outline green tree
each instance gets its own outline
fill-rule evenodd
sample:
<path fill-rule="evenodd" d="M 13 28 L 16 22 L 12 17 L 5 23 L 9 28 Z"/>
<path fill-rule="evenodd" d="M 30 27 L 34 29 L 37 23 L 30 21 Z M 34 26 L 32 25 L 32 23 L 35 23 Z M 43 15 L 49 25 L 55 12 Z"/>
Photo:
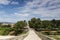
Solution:
<path fill-rule="evenodd" d="M 2 23 L 0 23 L 0 28 L 2 25 Z"/>
<path fill-rule="evenodd" d="M 43 22 L 42 20 L 43 28 L 46 29 L 51 29 L 52 28 L 51 23 L 51 21 L 45 20 Z"/>
<path fill-rule="evenodd" d="M 27 22 L 25 20 L 23 21 L 19 21 L 14 25 L 15 35 L 17 35 L 23 32 L 25 27 L 27 26 Z"/>
<path fill-rule="evenodd" d="M 50 22 L 52 22 L 52 27 L 56 28 L 57 24 L 56 26 L 56 20 L 54 19 Z"/>
<path fill-rule="evenodd" d="M 3 28 L 11 28 L 11 25 L 9 24 L 7 25 L 2 25 Z"/>
<path fill-rule="evenodd" d="M 41 27 L 41 22 L 40 18 L 33 18 L 29 21 L 29 25 L 31 28 L 38 29 Z"/>

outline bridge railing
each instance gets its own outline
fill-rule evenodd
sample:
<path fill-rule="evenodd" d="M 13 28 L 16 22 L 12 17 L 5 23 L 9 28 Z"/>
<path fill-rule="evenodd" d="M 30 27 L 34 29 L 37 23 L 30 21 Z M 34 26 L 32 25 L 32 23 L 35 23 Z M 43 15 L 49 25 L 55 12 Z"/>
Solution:
<path fill-rule="evenodd" d="M 23 40 L 28 34 L 28 33 L 20 36 L 16 36 L 11 38 L 1 39 L 0 40 Z"/>
<path fill-rule="evenodd" d="M 41 33 L 36 32 L 37 35 L 43 40 L 57 40 L 55 39 L 50 37 Z"/>

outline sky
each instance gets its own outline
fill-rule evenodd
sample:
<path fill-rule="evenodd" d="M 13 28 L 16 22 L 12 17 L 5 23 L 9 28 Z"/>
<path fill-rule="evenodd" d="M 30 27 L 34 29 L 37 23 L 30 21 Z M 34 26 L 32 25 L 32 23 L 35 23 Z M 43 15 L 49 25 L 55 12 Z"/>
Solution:
<path fill-rule="evenodd" d="M 34 17 L 39 18 L 42 20 L 52 20 L 53 19 L 60 20 L 60 0 L 0 0 L 0 22 L 16 22 L 22 20 L 27 20 L 27 21 Z"/>

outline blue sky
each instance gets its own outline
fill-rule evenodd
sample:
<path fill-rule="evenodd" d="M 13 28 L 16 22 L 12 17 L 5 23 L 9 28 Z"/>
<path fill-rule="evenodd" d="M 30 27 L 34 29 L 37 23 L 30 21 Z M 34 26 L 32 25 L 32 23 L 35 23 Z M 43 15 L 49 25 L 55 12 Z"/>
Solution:
<path fill-rule="evenodd" d="M 0 22 L 15 22 L 21 20 L 28 20 L 34 17 L 39 18 L 42 20 L 48 20 L 55 19 L 59 20 L 60 18 L 60 0 L 0 0 Z"/>

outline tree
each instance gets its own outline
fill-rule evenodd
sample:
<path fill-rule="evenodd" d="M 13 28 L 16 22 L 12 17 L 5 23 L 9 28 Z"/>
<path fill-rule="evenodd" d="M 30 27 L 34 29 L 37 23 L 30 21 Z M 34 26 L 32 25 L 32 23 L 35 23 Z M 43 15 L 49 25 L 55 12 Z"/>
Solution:
<path fill-rule="evenodd" d="M 60 20 L 56 20 L 56 27 L 60 29 Z"/>
<path fill-rule="evenodd" d="M 55 28 L 56 24 L 56 20 L 54 19 L 50 22 L 52 22 L 52 26 L 54 26 Z"/>
<path fill-rule="evenodd" d="M 0 26 L 1 28 L 1 24 L 0 22 Z"/>
<path fill-rule="evenodd" d="M 46 29 L 51 29 L 52 28 L 51 23 L 51 21 L 45 20 L 43 22 L 42 20 L 43 28 Z"/>
<path fill-rule="evenodd" d="M 18 21 L 14 26 L 15 31 L 15 35 L 17 35 L 23 32 L 25 27 L 27 26 L 27 24 L 25 20 L 23 21 Z"/>
<path fill-rule="evenodd" d="M 58 20 L 53 19 L 51 22 L 52 24 L 52 28 L 54 29 L 58 29 L 59 25 L 59 24 Z"/>
<path fill-rule="evenodd" d="M 40 18 L 32 18 L 29 22 L 29 26 L 32 28 L 37 29 L 41 27 L 41 22 Z"/>
<path fill-rule="evenodd" d="M 7 28 L 11 28 L 11 25 L 9 24 L 7 25 L 2 25 L 2 27 Z"/>

